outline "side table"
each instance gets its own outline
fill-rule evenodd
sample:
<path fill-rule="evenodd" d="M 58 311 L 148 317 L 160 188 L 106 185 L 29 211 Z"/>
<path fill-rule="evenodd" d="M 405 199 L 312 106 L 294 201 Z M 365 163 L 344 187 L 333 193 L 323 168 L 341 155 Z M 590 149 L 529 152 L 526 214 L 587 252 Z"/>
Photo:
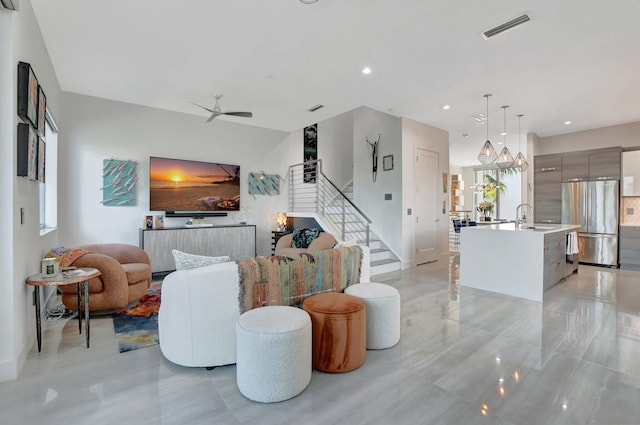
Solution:
<path fill-rule="evenodd" d="M 40 274 L 34 275 L 27 278 L 26 285 L 34 286 L 35 300 L 36 326 L 38 349 L 39 353 L 41 350 L 41 323 L 40 300 L 40 287 L 45 286 L 59 286 L 77 283 L 78 305 L 78 318 L 79 334 L 82 334 L 82 316 L 85 315 L 85 335 L 87 349 L 90 345 L 90 329 L 89 306 L 89 279 L 99 276 L 101 274 L 99 270 L 94 268 L 79 268 L 80 274 L 74 270 L 75 274 L 61 272 L 53 277 L 44 277 Z M 82 285 L 84 282 L 84 308 L 82 308 Z"/>

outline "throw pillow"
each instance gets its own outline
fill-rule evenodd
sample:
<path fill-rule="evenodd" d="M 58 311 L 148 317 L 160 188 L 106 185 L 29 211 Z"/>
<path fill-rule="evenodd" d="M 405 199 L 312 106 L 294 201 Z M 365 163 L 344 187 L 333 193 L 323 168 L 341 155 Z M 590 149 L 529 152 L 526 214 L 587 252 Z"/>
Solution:
<path fill-rule="evenodd" d="M 292 247 L 297 248 L 308 248 L 311 243 L 319 236 L 321 229 L 317 229 L 294 229 L 292 239 Z"/>
<path fill-rule="evenodd" d="M 185 270 L 197 268 L 219 263 L 227 262 L 231 261 L 229 256 L 210 257 L 185 253 L 177 250 L 172 250 L 172 252 L 177 270 Z"/>

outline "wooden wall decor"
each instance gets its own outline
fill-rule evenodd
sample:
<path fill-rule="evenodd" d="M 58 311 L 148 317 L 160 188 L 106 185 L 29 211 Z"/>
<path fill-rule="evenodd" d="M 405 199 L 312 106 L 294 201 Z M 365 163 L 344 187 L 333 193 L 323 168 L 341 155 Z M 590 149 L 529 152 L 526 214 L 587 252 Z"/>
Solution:
<path fill-rule="evenodd" d="M 125 161 L 112 158 L 103 160 L 103 187 L 100 189 L 103 190 L 103 199 L 101 203 L 106 206 L 136 206 L 136 183 L 138 179 L 136 172 L 138 161 L 128 160 Z"/>
<path fill-rule="evenodd" d="M 263 172 L 257 173 L 258 172 L 249 173 L 248 189 L 249 194 L 256 195 L 256 194 L 265 195 L 265 194 L 272 195 L 278 195 L 280 192 L 279 188 L 281 176 L 276 174 L 267 174 Z"/>

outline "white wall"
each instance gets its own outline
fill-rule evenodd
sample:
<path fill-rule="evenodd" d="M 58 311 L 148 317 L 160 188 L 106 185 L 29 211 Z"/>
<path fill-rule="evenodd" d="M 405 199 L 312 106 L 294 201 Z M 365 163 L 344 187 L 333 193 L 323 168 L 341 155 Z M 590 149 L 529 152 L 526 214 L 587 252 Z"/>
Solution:
<path fill-rule="evenodd" d="M 406 214 L 409 208 L 414 209 L 414 199 L 415 187 L 414 180 L 415 150 L 419 148 L 439 153 L 438 175 L 441 178 L 443 172 L 449 172 L 449 137 L 448 132 L 422 123 L 407 119 L 402 119 L 402 184 L 403 200 L 400 215 L 395 217 L 402 217 L 402 242 L 403 268 L 415 266 L 415 216 Z M 438 232 L 439 239 L 438 244 L 441 257 L 448 256 L 449 251 L 448 238 L 449 225 L 450 193 L 439 192 L 437 209 L 439 213 Z M 445 209 L 443 214 L 442 207 L 443 200 L 445 204 Z"/>
<path fill-rule="evenodd" d="M 353 180 L 353 128 L 354 124 L 353 117 L 353 113 L 351 111 L 318 123 L 318 158 L 322 160 L 323 172 L 341 191 L 349 183 Z M 302 162 L 302 155 L 297 162 L 296 163 Z"/>
<path fill-rule="evenodd" d="M 356 204 L 372 221 L 371 228 L 399 258 L 403 259 L 402 222 L 401 218 L 402 200 L 402 170 L 403 166 L 400 160 L 402 156 L 402 119 L 365 107 L 360 107 L 353 111 L 354 116 L 353 137 L 353 165 L 354 199 Z M 380 139 L 376 181 L 373 183 L 372 168 L 372 155 L 366 137 L 371 142 L 376 141 L 380 133 Z M 394 155 L 394 169 L 389 171 L 383 171 L 383 157 L 387 155 Z M 392 200 L 385 200 L 385 194 L 391 194 Z"/>
<path fill-rule="evenodd" d="M 636 122 L 584 131 L 542 138 L 539 138 L 535 155 L 551 154 L 619 146 L 624 147 L 636 147 L 640 146 L 640 121 Z"/>
<path fill-rule="evenodd" d="M 14 291 L 13 266 L 12 260 L 13 254 L 13 237 L 2 237 L 0 241 L 0 274 L 6 278 L 0 279 L 0 346 L 0 381 L 16 378 L 17 370 L 14 340 L 14 306 L 13 297 Z M 15 151 L 13 96 L 3 95 L 0 98 L 0 160 L 3 166 L 0 167 L 0 199 L 7 200 L 13 199 L 13 178 L 15 169 L 10 160 L 14 157 Z M 0 93 L 14 93 L 13 57 L 11 40 L 12 18 L 12 12 L 0 10 Z M 0 234 L 5 235 L 13 235 L 13 202 L 0 202 Z"/>
<path fill-rule="evenodd" d="M 0 243 L 0 271 L 3 277 L 0 281 L 0 318 L 0 381 L 15 378 L 23 364 L 35 338 L 35 320 L 32 302 L 32 289 L 24 284 L 28 276 L 39 272 L 40 260 L 45 252 L 57 245 L 57 233 L 53 232 L 41 237 L 39 230 L 38 184 L 16 176 L 17 124 L 22 121 L 17 115 L 17 65 L 20 60 L 30 63 L 47 96 L 48 107 L 56 114 L 59 109 L 60 90 L 29 0 L 20 1 L 19 12 L 0 11 L 0 47 L 0 83 L 2 93 L 7 93 L 0 102 L 0 123 L 2 139 L 1 148 L 0 195 L 11 203 L 3 202 L 0 208 L 0 220 L 3 237 Z M 20 224 L 20 207 L 25 209 L 25 224 Z M 44 321 L 43 330 L 47 327 Z"/>
<path fill-rule="evenodd" d="M 121 242 L 137 245 L 144 215 L 160 213 L 149 211 L 148 188 L 149 181 L 148 174 L 149 156 L 154 156 L 235 164 L 241 166 L 241 204 L 247 211 L 247 222 L 257 225 L 257 250 L 260 255 L 270 254 L 270 232 L 275 226 L 275 213 L 286 206 L 286 190 L 278 196 L 259 195 L 253 196 L 247 192 L 248 172 L 262 172 L 285 176 L 295 142 L 285 142 L 288 133 L 233 123 L 219 119 L 207 124 L 203 117 L 172 112 L 80 95 L 65 93 L 63 97 L 64 118 L 60 124 L 59 153 L 59 223 L 63 231 L 60 236 L 61 244 L 69 246 L 86 243 Z M 102 205 L 102 161 L 112 157 L 123 160 L 132 159 L 138 161 L 137 205 L 130 207 L 111 207 Z M 206 219 L 215 224 L 236 223 L 240 221 L 238 212 L 229 212 L 229 217 L 214 217 Z M 187 219 L 165 219 L 165 226 L 182 225 Z M 302 159 L 302 136 L 299 137 L 299 154 L 295 160 Z"/>

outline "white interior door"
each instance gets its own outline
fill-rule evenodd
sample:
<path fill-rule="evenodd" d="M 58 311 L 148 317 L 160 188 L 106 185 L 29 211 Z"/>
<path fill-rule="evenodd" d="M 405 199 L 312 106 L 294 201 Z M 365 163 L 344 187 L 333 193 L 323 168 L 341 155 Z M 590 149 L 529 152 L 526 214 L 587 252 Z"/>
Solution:
<path fill-rule="evenodd" d="M 415 241 L 416 247 L 416 263 L 421 264 L 438 260 L 438 238 L 437 225 L 438 195 L 439 191 L 438 176 L 439 153 L 418 148 L 416 149 L 415 186 L 415 203 L 416 225 Z"/>

